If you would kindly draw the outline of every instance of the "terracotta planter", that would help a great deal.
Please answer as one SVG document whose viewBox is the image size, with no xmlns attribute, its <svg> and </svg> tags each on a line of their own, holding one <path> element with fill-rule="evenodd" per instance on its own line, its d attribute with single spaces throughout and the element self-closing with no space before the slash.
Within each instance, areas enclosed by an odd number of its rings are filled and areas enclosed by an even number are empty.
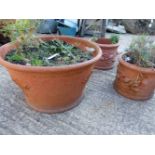
<svg viewBox="0 0 155 155">
<path fill-rule="evenodd" d="M 77 64 L 70 65 L 66 66 L 48 67 L 42 67 L 28 66 L 13 64 L 8 62 L 4 60 L 4 56 L 12 49 L 14 48 L 12 44 L 8 43 L 1 47 L 0 48 L 0 63 L 6 67 L 15 83 L 22 89 L 25 95 L 28 104 L 32 107 L 38 111 L 55 113 L 56 112 L 61 112 L 71 108 L 78 104 L 83 94 L 83 91 L 93 69 L 95 64 L 100 58 L 102 53 L 100 48 L 94 43 L 87 40 L 82 39 L 78 38 L 63 36 L 52 36 L 44 35 L 40 37 L 44 40 L 51 40 L 56 39 L 63 40 L 80 48 L 84 50 L 88 47 L 94 48 L 95 50 L 94 54 L 94 58 L 88 61 Z"/>
<path fill-rule="evenodd" d="M 117 54 L 117 49 L 119 45 L 117 44 L 112 44 L 110 40 L 111 39 L 101 38 L 96 41 L 96 42 L 100 47 L 102 50 L 102 55 L 101 59 L 97 62 L 95 68 L 98 69 L 105 70 L 112 69 L 115 61 L 115 58 Z"/>
<path fill-rule="evenodd" d="M 136 66 L 132 64 L 125 62 L 121 57 L 118 66 L 116 78 L 114 82 L 114 88 L 115 88 L 117 92 L 126 97 L 135 100 L 145 100 L 150 98 L 153 96 L 155 87 L 155 69 L 145 68 Z"/>
</svg>

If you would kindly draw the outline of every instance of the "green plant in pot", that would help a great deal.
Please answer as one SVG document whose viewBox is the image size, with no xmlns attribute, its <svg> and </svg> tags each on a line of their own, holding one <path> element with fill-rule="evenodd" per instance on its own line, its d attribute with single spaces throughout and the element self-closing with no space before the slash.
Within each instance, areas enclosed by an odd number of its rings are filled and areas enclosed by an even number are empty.
<svg viewBox="0 0 155 155">
<path fill-rule="evenodd" d="M 101 59 L 97 62 L 95 68 L 98 69 L 105 70 L 112 69 L 114 65 L 115 60 L 117 53 L 117 51 L 119 44 L 118 45 L 119 40 L 119 36 L 117 35 L 111 35 L 110 38 L 100 37 L 95 37 L 93 40 L 99 45 L 102 50 L 102 55 Z"/>
<path fill-rule="evenodd" d="M 13 41 L 0 47 L 0 63 L 5 67 L 6 67 L 15 83 L 22 89 L 25 95 L 28 104 L 33 108 L 39 111 L 44 112 L 48 112 L 52 113 L 59 112 L 69 109 L 77 105 L 82 97 L 84 88 L 91 74 L 91 72 L 95 64 L 100 58 L 102 53 L 100 49 L 97 45 L 90 41 L 84 39 L 64 36 L 44 35 L 36 35 L 35 33 L 37 25 L 40 21 L 36 20 L 16 20 L 16 23 L 6 26 L 3 30 Z"/>
<path fill-rule="evenodd" d="M 122 95 L 131 99 L 138 100 L 145 100 L 150 98 L 153 96 L 155 87 L 155 42 L 150 37 L 143 35 L 133 39 L 126 53 L 121 56 L 120 60 L 118 65 L 116 78 L 114 82 L 114 87 L 116 90 L 118 92 Z"/>
<path fill-rule="evenodd" d="M 10 38 L 5 36 L 1 30 L 4 28 L 2 27 L 6 27 L 5 26 L 11 23 L 14 23 L 16 21 L 13 19 L 0 19 L 0 44 L 2 45 L 6 43 L 10 42 Z"/>
</svg>

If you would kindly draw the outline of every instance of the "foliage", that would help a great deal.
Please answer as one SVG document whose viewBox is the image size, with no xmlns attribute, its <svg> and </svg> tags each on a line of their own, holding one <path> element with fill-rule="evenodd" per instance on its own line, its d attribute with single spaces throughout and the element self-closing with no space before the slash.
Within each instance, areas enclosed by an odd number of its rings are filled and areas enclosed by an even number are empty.
<svg viewBox="0 0 155 155">
<path fill-rule="evenodd" d="M 35 66 L 53 66 L 58 65 L 56 66 L 63 65 L 72 64 L 82 62 L 88 60 L 90 60 L 92 57 L 92 52 L 90 51 L 84 52 L 74 46 L 67 43 L 63 41 L 58 40 L 54 40 L 52 41 L 44 42 L 40 43 L 39 48 L 34 48 L 24 46 L 23 52 L 19 53 L 18 54 L 19 57 L 16 56 L 15 51 L 11 51 L 13 52 L 7 54 L 5 59 L 8 61 L 15 63 L 30 65 Z M 17 57 L 16 59 L 15 61 L 15 57 Z"/>
<path fill-rule="evenodd" d="M 155 42 L 149 37 L 145 35 L 143 35 L 138 37 L 134 39 L 133 39 L 128 49 L 126 50 L 130 52 L 129 53 L 125 55 L 124 59 L 129 62 L 137 65 L 143 67 L 155 67 Z"/>
<path fill-rule="evenodd" d="M 0 19 L 0 28 L 2 28 L 2 27 L 15 22 L 15 19 Z"/>
<path fill-rule="evenodd" d="M 12 42 L 17 42 L 18 43 L 17 48 L 6 55 L 5 59 L 10 62 L 15 63 L 26 65 L 39 66 L 49 66 L 58 65 L 71 64 L 81 62 L 88 60 L 92 58 L 92 56 L 91 52 L 84 52 L 80 50 L 80 49 L 73 46 L 62 41 L 58 40 L 53 41 L 45 42 L 42 40 L 37 38 L 35 34 L 37 27 L 37 25 L 42 21 L 40 20 L 31 20 L 25 19 L 27 20 L 16 20 L 16 22 L 15 23 L 11 23 L 5 26 L 2 30 L 2 32 L 4 32 L 6 36 L 9 36 Z"/>
<path fill-rule="evenodd" d="M 110 38 L 109 38 L 112 44 L 117 44 L 119 41 L 119 36 L 114 34 L 115 35 L 111 35 Z M 100 37 L 100 36 L 96 34 L 95 33 L 91 39 L 92 41 L 96 42 Z"/>
<path fill-rule="evenodd" d="M 14 23 L 10 23 L 3 27 L 1 31 L 6 36 L 10 38 L 12 42 L 17 41 L 18 41 L 19 45 L 18 49 L 17 47 L 17 52 L 22 52 L 22 46 L 28 46 L 30 47 L 35 46 L 39 46 L 39 40 L 37 40 L 35 35 L 34 34 L 36 31 L 37 25 L 39 24 L 40 20 L 33 20 L 24 19 L 20 20 L 16 20 Z"/>
<path fill-rule="evenodd" d="M 110 39 L 112 43 L 113 44 L 117 44 L 119 41 L 119 36 L 117 35 L 111 35 Z"/>
<path fill-rule="evenodd" d="M 11 54 L 9 53 L 7 56 L 7 60 L 13 63 L 18 63 L 25 64 L 24 61 L 24 57 L 22 55 L 16 54 L 17 53 Z"/>
</svg>

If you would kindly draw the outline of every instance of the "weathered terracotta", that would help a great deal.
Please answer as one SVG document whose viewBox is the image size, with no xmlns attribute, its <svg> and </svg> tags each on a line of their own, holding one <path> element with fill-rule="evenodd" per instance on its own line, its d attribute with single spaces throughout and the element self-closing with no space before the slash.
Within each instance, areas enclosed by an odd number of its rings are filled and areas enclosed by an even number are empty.
<svg viewBox="0 0 155 155">
<path fill-rule="evenodd" d="M 116 78 L 114 82 L 114 87 L 117 92 L 126 97 L 135 100 L 145 100 L 150 98 L 153 96 L 155 87 L 155 69 L 151 68 L 147 68 L 139 67 L 135 65 L 125 62 L 121 57 L 118 65 Z"/>
<path fill-rule="evenodd" d="M 117 50 L 119 45 L 117 44 L 112 44 L 110 40 L 110 39 L 105 38 L 101 38 L 96 41 L 96 42 L 100 47 L 102 50 L 102 56 L 100 60 L 96 63 L 95 68 L 98 69 L 105 70 L 112 69 L 114 65 L 116 54 L 117 56 Z"/>
<path fill-rule="evenodd" d="M 69 65 L 65 66 L 45 67 L 28 66 L 13 64 L 8 62 L 4 60 L 4 56 L 13 48 L 13 45 L 9 43 L 4 45 L 0 48 L 0 63 L 7 68 L 12 78 L 15 82 L 23 91 L 25 95 L 28 104 L 32 107 L 38 111 L 55 113 L 56 112 L 61 112 L 71 108 L 78 104 L 83 94 L 83 91 L 93 69 L 95 64 L 100 58 L 102 54 L 101 49 L 94 43 L 84 39 L 64 36 L 41 35 L 43 36 L 39 36 L 44 40 L 51 40 L 56 39 L 63 40 L 80 48 L 84 50 L 88 47 L 95 49 L 94 58 L 88 61 L 76 64 Z"/>
</svg>

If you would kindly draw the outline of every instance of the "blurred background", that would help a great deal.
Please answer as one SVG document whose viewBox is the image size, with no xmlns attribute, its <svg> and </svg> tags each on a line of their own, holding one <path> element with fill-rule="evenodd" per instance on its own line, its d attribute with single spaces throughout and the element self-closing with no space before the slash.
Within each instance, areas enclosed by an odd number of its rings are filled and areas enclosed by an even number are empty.
<svg viewBox="0 0 155 155">
<path fill-rule="evenodd" d="M 98 37 L 103 37 L 107 34 L 109 33 L 124 34 L 143 34 L 154 35 L 155 33 L 155 23 L 154 19 L 48 19 L 42 20 L 40 20 L 40 24 L 38 24 L 37 33 L 42 34 L 52 34 L 65 35 L 83 37 L 91 37 L 95 36 Z M 17 20 L 13 19 L 0 19 L 0 29 L 11 22 L 15 22 Z M 1 31 L 0 34 L 0 45 L 2 45 L 8 42 L 9 42 L 9 38 L 5 37 L 3 33 Z"/>
</svg>

